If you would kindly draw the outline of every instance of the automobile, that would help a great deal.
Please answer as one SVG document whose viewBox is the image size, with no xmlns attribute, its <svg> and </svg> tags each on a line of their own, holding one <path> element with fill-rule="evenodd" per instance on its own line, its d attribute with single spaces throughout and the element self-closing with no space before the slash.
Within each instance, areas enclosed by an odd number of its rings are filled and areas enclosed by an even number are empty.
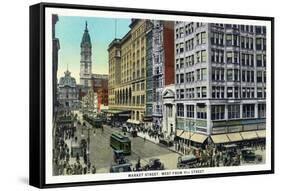
<svg viewBox="0 0 281 191">
<path fill-rule="evenodd" d="M 238 153 L 237 152 L 238 146 L 235 144 L 226 144 L 228 145 L 223 145 L 222 147 L 223 155 L 224 155 L 228 156 L 232 158 L 236 157 Z"/>
<path fill-rule="evenodd" d="M 113 155 L 114 161 L 116 164 L 125 164 L 127 162 L 124 157 L 124 151 L 122 150 L 113 150 L 114 156 Z"/>
<path fill-rule="evenodd" d="M 200 159 L 195 156 L 196 155 L 191 154 L 189 155 L 187 155 L 178 157 L 177 169 L 178 167 L 179 169 L 186 168 L 192 168 L 196 167 L 197 164 L 199 160 Z"/>
<path fill-rule="evenodd" d="M 254 149 L 250 148 L 245 148 L 241 150 L 241 154 L 242 158 L 245 162 L 249 162 L 262 161 L 262 156 L 260 155 L 256 155 Z"/>
<path fill-rule="evenodd" d="M 115 164 L 111 165 L 110 170 L 111 173 L 115 173 L 126 172 L 131 172 L 132 170 L 131 166 L 133 165 L 130 163 L 125 163 L 123 164 Z"/>
<path fill-rule="evenodd" d="M 160 161 L 161 160 L 157 158 L 154 158 L 150 159 L 148 164 L 143 167 L 143 170 L 164 170 L 164 164 Z"/>
</svg>

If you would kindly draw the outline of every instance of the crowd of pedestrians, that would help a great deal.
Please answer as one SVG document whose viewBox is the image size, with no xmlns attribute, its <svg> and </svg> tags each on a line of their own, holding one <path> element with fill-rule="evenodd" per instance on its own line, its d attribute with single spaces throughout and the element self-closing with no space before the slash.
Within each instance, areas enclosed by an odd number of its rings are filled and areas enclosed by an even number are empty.
<svg viewBox="0 0 281 191">
<path fill-rule="evenodd" d="M 53 171 L 54 175 L 78 175 L 92 173 L 97 172 L 93 164 L 92 166 L 88 159 L 87 152 L 87 142 L 78 142 L 77 134 L 77 130 L 74 121 L 67 123 L 62 123 L 58 121 L 68 117 L 65 115 L 58 119 L 54 133 L 53 159 Z M 80 152 L 75 151 L 71 148 L 71 143 L 79 145 Z"/>
</svg>

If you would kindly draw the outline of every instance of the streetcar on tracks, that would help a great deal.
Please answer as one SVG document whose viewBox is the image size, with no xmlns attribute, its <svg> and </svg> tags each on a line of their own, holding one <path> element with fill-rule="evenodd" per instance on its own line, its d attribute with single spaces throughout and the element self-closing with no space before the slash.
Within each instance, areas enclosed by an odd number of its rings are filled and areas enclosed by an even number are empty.
<svg viewBox="0 0 281 191">
<path fill-rule="evenodd" d="M 110 137 L 110 146 L 115 150 L 122 150 L 125 156 L 126 155 L 130 155 L 131 153 L 131 141 L 128 136 L 115 132 L 117 133 L 112 133 Z"/>
</svg>

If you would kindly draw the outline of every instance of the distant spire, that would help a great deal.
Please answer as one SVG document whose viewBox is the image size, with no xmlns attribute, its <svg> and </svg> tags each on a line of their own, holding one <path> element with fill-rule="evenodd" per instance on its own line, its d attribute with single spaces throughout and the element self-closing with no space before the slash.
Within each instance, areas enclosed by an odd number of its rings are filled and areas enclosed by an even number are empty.
<svg viewBox="0 0 281 191">
<path fill-rule="evenodd" d="M 85 31 L 88 31 L 87 22 L 86 20 L 85 23 Z"/>
</svg>

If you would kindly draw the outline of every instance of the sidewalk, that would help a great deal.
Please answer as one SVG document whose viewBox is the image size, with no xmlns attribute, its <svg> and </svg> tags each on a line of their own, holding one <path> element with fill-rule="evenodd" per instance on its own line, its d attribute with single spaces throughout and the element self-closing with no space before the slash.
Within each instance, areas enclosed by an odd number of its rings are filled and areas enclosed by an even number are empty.
<svg viewBox="0 0 281 191">
<path fill-rule="evenodd" d="M 159 142 L 158 136 L 156 139 L 152 137 L 149 137 L 148 134 L 142 133 L 143 132 L 139 132 L 138 131 L 137 136 L 143 138 L 145 137 L 147 141 L 149 141 L 155 144 L 159 144 L 163 145 Z M 175 146 L 173 146 L 169 147 L 165 146 L 167 149 L 178 154 L 183 155 L 183 154 L 178 151 L 176 151 Z"/>
<path fill-rule="evenodd" d="M 152 137 L 148 136 L 149 135 L 141 132 L 137 132 L 137 136 L 143 138 L 144 138 L 149 141 L 156 144 L 159 144 L 159 140 L 157 137 L 156 139 Z"/>
</svg>

